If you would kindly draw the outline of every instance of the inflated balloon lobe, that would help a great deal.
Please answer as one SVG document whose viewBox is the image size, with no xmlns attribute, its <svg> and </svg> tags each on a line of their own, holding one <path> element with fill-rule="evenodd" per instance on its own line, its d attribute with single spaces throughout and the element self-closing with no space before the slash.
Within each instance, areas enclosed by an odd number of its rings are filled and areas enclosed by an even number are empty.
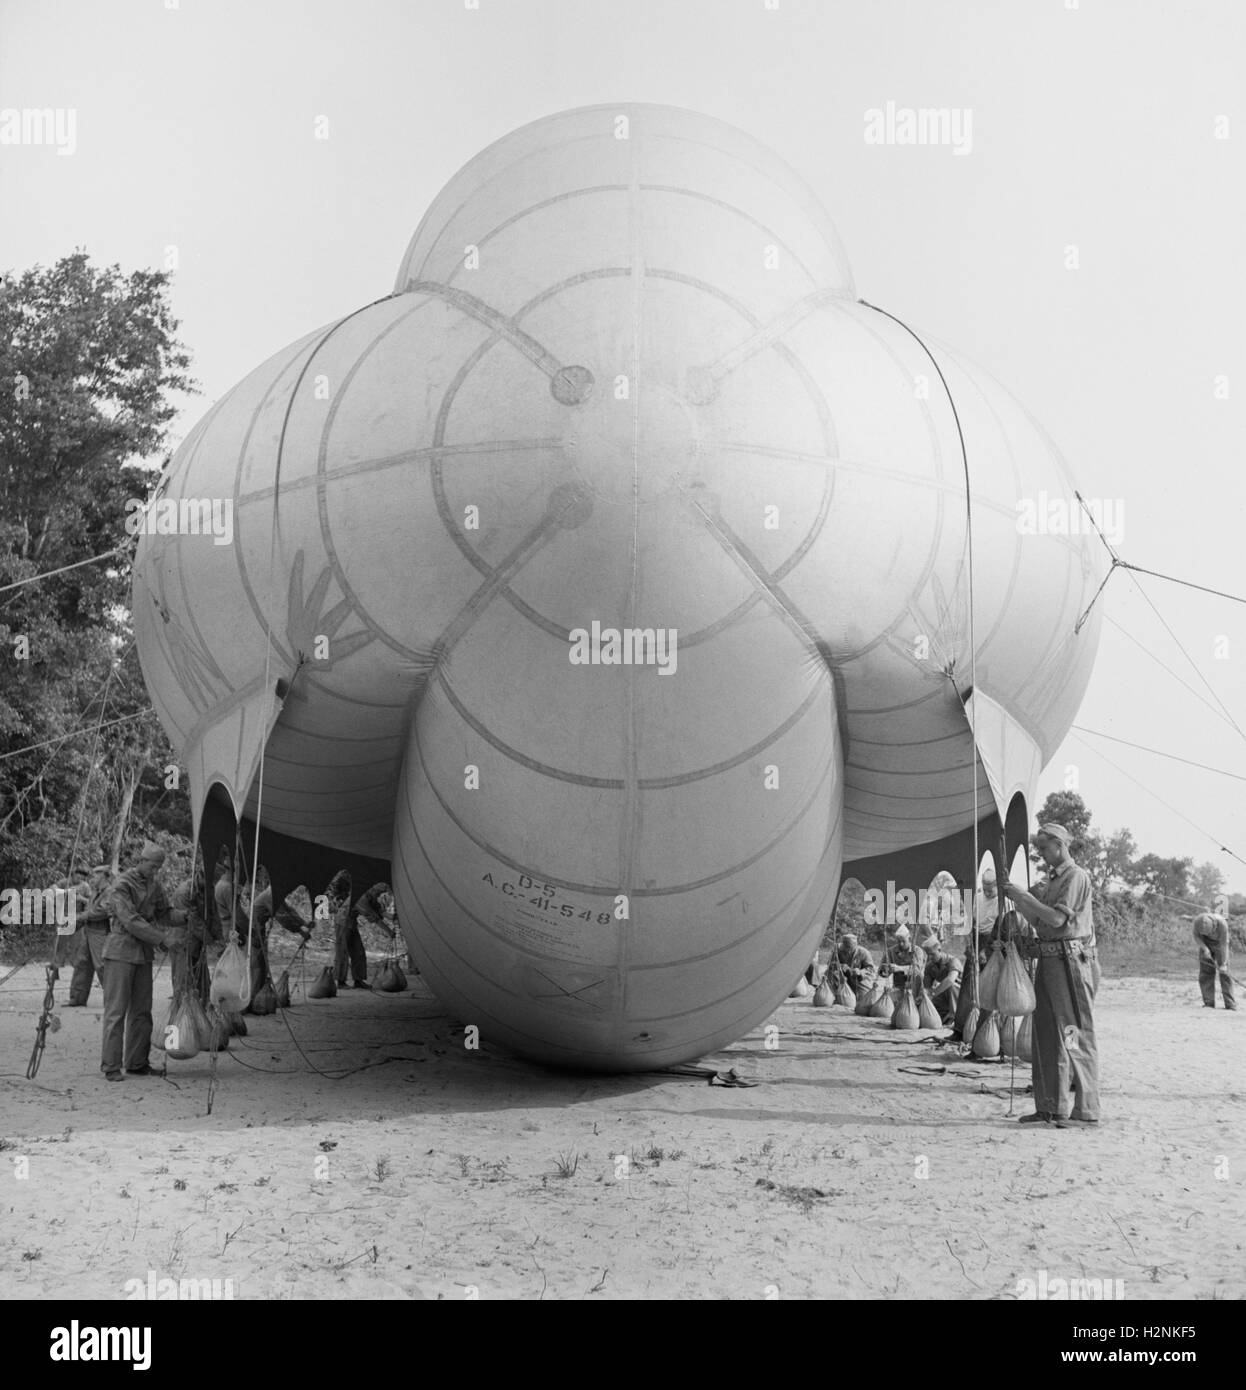
<svg viewBox="0 0 1246 1390">
<path fill-rule="evenodd" d="M 741 131 L 687 111 L 627 104 L 569 111 L 515 131 L 469 162 L 434 201 L 403 258 L 392 295 L 304 338 L 252 373 L 191 434 L 171 465 L 165 495 L 233 499 L 234 544 L 192 536 L 143 536 L 135 566 L 135 625 L 151 695 L 187 767 L 197 816 L 212 789 L 254 818 L 263 750 L 262 829 L 389 864 L 399 920 L 420 976 L 479 1037 L 558 1065 L 606 1070 L 652 1069 L 704 1054 L 740 1038 L 780 1004 L 818 945 L 846 862 L 959 833 L 973 821 L 973 752 L 955 679 L 969 667 L 965 444 L 973 508 L 978 687 L 1037 765 L 1063 737 L 1088 678 L 1099 619 L 1073 629 L 1100 576 L 1081 538 L 1017 538 L 1017 498 L 1067 487 L 1062 462 L 1040 430 L 991 378 L 860 302 L 834 226 L 807 186 L 783 161 Z"/>
</svg>

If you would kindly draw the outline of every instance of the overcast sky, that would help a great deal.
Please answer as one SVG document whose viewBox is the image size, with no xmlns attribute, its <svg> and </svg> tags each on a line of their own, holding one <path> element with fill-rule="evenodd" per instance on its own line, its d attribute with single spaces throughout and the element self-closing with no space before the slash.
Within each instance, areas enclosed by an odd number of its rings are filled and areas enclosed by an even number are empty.
<svg viewBox="0 0 1246 1390">
<path fill-rule="evenodd" d="M 0 0 L 0 109 L 73 108 L 74 148 L 0 145 L 0 270 L 50 262 L 81 245 L 99 262 L 158 267 L 177 248 L 173 302 L 204 391 L 179 420 L 178 435 L 247 371 L 294 338 L 388 292 L 412 230 L 440 186 L 476 151 L 521 124 L 566 107 L 625 100 L 686 106 L 735 123 L 777 150 L 812 183 L 838 225 L 861 295 L 983 364 L 1041 420 L 1064 454 L 1085 496 L 1123 501 L 1125 559 L 1215 588 L 1246 594 L 1246 254 L 1246 6 L 1238 0 L 1202 0 L 1196 8 L 1150 0 L 975 0 L 706 0 L 443 0 L 52 0 Z M 1100 827 L 1130 826 L 1143 850 L 1218 862 L 1233 889 L 1246 892 L 1246 866 L 1217 851 L 1222 842 L 1246 859 L 1246 739 L 1212 708 L 1218 699 L 1246 729 L 1246 607 L 1152 579 L 1141 583 L 1195 662 L 1192 668 L 1127 574 L 1115 574 L 1104 597 L 1109 620 L 1079 725 L 1235 773 L 1238 781 L 1115 744 L 1070 734 L 1040 783 L 1040 798 L 1063 783 L 1070 763 Z M 888 104 L 970 111 L 972 143 L 967 149 L 867 144 L 865 112 Z M 1079 268 L 1066 269 L 1067 246 L 1078 247 Z"/>
</svg>

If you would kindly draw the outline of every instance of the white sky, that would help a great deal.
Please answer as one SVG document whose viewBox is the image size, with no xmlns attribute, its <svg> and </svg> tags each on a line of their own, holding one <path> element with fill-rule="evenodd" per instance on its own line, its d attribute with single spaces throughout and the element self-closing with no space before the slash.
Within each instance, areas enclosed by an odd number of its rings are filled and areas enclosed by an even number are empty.
<svg viewBox="0 0 1246 1390">
<path fill-rule="evenodd" d="M 1246 323 L 1246 7 L 1237 0 L 1202 0 L 1196 10 L 1157 0 L 1012 0 L 777 0 L 582 0 L 396 0 L 109 0 L 0 0 L 0 108 L 75 108 L 77 150 L 68 158 L 47 147 L 0 146 L 0 268 L 21 269 L 85 247 L 96 261 L 158 267 L 176 245 L 175 309 L 204 391 L 180 420 L 179 435 L 238 378 L 293 338 L 388 292 L 411 232 L 442 183 L 479 149 L 522 123 L 567 107 L 626 99 L 690 107 L 735 123 L 777 150 L 814 185 L 837 223 L 862 295 L 987 367 L 1038 417 L 1063 451 L 1085 495 L 1123 501 L 1125 559 L 1245 595 Z M 1203 678 L 1246 729 L 1246 607 L 1151 579 L 1142 582 L 1199 667 L 1194 673 L 1124 573 L 1109 583 L 1105 609 L 1145 650 L 1108 624 L 1079 724 L 1246 776 L 1246 741 L 1154 663 L 1158 656 L 1210 700 Z M 1246 891 L 1246 869 L 1154 798 L 1155 793 L 1246 859 L 1246 784 L 1116 745 L 1069 736 L 1041 782 L 1040 800 L 1074 763 L 1097 825 L 1131 827 L 1142 850 L 1217 861 L 1235 891 Z M 887 104 L 972 109 L 973 150 L 866 145 L 864 111 Z M 1064 269 L 1065 245 L 1079 246 L 1080 270 Z M 1230 400 L 1213 398 L 1216 374 L 1229 377 Z M 313 138 L 318 115 L 329 117 L 329 140 Z M 1223 115 L 1231 138 L 1213 138 Z"/>
</svg>

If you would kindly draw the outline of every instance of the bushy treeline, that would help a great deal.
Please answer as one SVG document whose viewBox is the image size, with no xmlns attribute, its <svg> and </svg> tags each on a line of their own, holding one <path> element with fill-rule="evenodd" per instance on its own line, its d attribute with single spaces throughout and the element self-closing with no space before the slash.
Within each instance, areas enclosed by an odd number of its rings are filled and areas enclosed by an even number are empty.
<svg viewBox="0 0 1246 1390">
<path fill-rule="evenodd" d="M 0 886 L 49 885 L 74 868 L 125 859 L 133 841 L 149 835 L 180 845 L 190 830 L 184 787 L 167 786 L 175 757 L 149 703 L 133 646 L 128 611 L 131 570 L 125 503 L 151 494 L 175 409 L 173 396 L 194 389 L 170 309 L 167 274 L 96 266 L 80 251 L 48 267 L 37 267 L 0 280 L 0 669 Z M 10 587 L 120 547 L 123 551 L 107 560 Z"/>
</svg>

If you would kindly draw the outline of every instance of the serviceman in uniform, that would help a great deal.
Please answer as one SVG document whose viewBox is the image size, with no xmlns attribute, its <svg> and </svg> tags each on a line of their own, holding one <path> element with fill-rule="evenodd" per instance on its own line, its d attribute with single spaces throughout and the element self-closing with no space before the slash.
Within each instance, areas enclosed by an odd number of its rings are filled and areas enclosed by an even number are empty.
<svg viewBox="0 0 1246 1390">
<path fill-rule="evenodd" d="M 113 878 L 109 864 L 95 864 L 90 870 L 86 882 L 79 886 L 76 911 L 81 922 L 81 936 L 73 963 L 73 972 L 69 990 L 68 1007 L 81 1007 L 87 1005 L 94 978 L 99 975 L 102 984 L 103 949 L 109 934 L 109 918 L 106 900 L 112 886 Z"/>
<path fill-rule="evenodd" d="M 976 918 L 980 932 L 989 931 L 995 924 L 999 915 L 998 886 L 995 871 L 990 865 L 983 870 L 981 892 L 978 900 Z"/>
<path fill-rule="evenodd" d="M 1000 936 L 999 923 L 1000 911 L 997 880 L 994 869 L 988 866 L 984 871 L 974 919 L 977 925 L 978 963 L 979 972 L 985 968 L 989 961 L 995 944 Z"/>
<path fill-rule="evenodd" d="M 122 1081 L 122 1062 L 130 1076 L 152 1075 L 149 1056 L 152 1028 L 153 947 L 164 949 L 181 944 L 170 905 L 157 876 L 166 856 L 161 846 L 149 840 L 143 845 L 138 862 L 118 878 L 107 899 L 112 926 L 102 951 L 104 1008 L 101 1068 L 108 1081 Z"/>
<path fill-rule="evenodd" d="M 261 891 L 252 897 L 251 949 L 250 964 L 251 996 L 252 1000 L 271 976 L 267 952 L 269 927 L 274 921 L 290 933 L 299 936 L 305 945 L 310 939 L 311 933 L 298 916 L 285 902 L 274 911 L 272 887 L 269 881 Z M 246 945 L 246 928 L 245 923 L 239 932 L 239 944 Z"/>
<path fill-rule="evenodd" d="M 914 942 L 917 947 L 927 951 L 942 946 L 945 938 L 964 934 L 960 929 L 963 923 L 964 911 L 960 895 L 957 891 L 955 878 L 946 870 L 936 875 L 929 888 L 919 894 L 919 910 Z"/>
<path fill-rule="evenodd" d="M 358 927 L 358 904 L 352 901 L 352 877 L 344 868 L 336 874 L 326 889 L 335 935 L 335 972 L 339 988 L 347 984 L 348 965 L 354 988 L 369 988 L 367 981 L 367 956 Z M 363 894 L 359 901 L 361 905 L 368 894 Z"/>
<path fill-rule="evenodd" d="M 227 857 L 220 862 L 214 887 L 214 902 L 218 926 L 222 940 L 227 943 L 241 928 L 242 940 L 246 940 L 247 919 L 241 889 L 235 890 L 233 865 Z"/>
<path fill-rule="evenodd" d="M 902 920 L 889 939 L 884 963 L 879 973 L 891 976 L 891 986 L 899 988 L 910 988 L 923 979 L 927 957 L 926 950 L 914 945 L 909 926 Z"/>
<path fill-rule="evenodd" d="M 1199 983 L 1204 1006 L 1215 1009 L 1216 978 L 1218 973 L 1225 1010 L 1236 1010 L 1234 982 L 1229 970 L 1229 930 L 1227 918 L 1221 914 L 1204 911 L 1193 918 L 1193 936 L 1199 948 Z"/>
<path fill-rule="evenodd" d="M 962 969 L 962 962 L 940 946 L 928 952 L 923 982 L 944 1023 L 950 1023 L 954 1021 L 958 1003 Z"/>
<path fill-rule="evenodd" d="M 193 987 L 201 1003 L 206 1004 L 209 998 L 210 982 L 206 952 L 207 944 L 221 941 L 214 909 L 207 905 L 202 859 L 197 855 L 192 876 L 182 881 L 170 899 L 174 922 L 184 921 L 186 928 L 185 943 L 170 950 L 174 1000 L 180 1000 L 189 988 Z"/>
<path fill-rule="evenodd" d="M 1092 886 L 1088 873 L 1074 862 L 1069 852 L 1070 833 L 1064 826 L 1052 823 L 1041 826 L 1033 840 L 1049 871 L 1047 880 L 1030 893 L 1004 878 L 998 886 L 1035 929 L 1037 939 L 1029 948 L 1039 956 L 1035 981 L 1036 1005 L 1033 1022 L 1032 1071 L 1035 1113 L 1021 1117 L 1021 1123 L 1065 1127 L 1070 1123 L 1095 1125 L 1100 1119 L 1098 1059 L 1092 1004 L 1101 978 L 1093 935 Z"/>
<path fill-rule="evenodd" d="M 877 968 L 871 953 L 865 948 L 859 945 L 857 937 L 854 933 L 846 933 L 841 936 L 837 952 L 840 971 L 854 991 L 873 983 L 877 977 Z"/>
</svg>

